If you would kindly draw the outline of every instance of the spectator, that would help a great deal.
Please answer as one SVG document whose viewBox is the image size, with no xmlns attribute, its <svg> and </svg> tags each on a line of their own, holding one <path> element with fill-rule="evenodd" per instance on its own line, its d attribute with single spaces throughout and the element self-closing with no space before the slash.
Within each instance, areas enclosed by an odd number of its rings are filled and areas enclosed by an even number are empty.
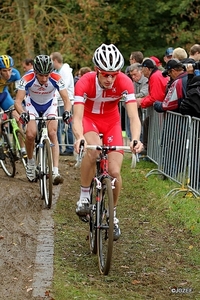
<svg viewBox="0 0 200 300">
<path fill-rule="evenodd" d="M 185 49 L 179 47 L 174 49 L 172 58 L 176 58 L 177 59 L 182 63 L 184 64 L 193 63 L 195 62 L 193 58 L 189 57 L 188 56 L 188 55 Z"/>
<path fill-rule="evenodd" d="M 74 79 L 74 87 L 77 81 L 78 81 L 80 77 L 79 72 L 79 70 L 75 72 Z"/>
<path fill-rule="evenodd" d="M 200 45 L 198 44 L 194 44 L 190 49 L 189 54 L 189 58 L 193 59 L 195 61 L 199 61 L 200 59 Z"/>
<path fill-rule="evenodd" d="M 141 64 L 143 60 L 144 57 L 142 52 L 138 51 L 135 51 L 131 53 L 129 61 L 130 61 L 130 65 L 126 68 L 125 73 L 125 74 L 131 78 L 130 74 L 129 73 L 129 69 L 131 64 L 135 63 L 139 63 Z"/>
<path fill-rule="evenodd" d="M 163 58 L 166 64 L 172 57 L 172 56 L 174 48 L 170 47 L 166 49 L 165 56 Z"/>
<path fill-rule="evenodd" d="M 200 100 L 199 102 L 200 96 L 200 89 L 199 91 L 200 83 L 200 76 L 195 76 L 194 71 L 194 69 L 192 65 L 188 65 L 187 67 L 188 77 L 187 88 L 186 92 L 186 96 L 183 100 L 180 105 L 180 113 L 184 115 L 191 115 L 189 116 L 200 118 Z"/>
<path fill-rule="evenodd" d="M 22 63 L 23 69 L 25 73 L 30 72 L 34 71 L 33 70 L 33 59 L 32 58 L 29 58 L 25 59 Z"/>
<path fill-rule="evenodd" d="M 154 56 L 151 56 L 150 59 L 152 59 L 155 63 L 159 70 L 163 71 L 164 69 L 162 66 L 162 64 L 158 58 Z"/>
<path fill-rule="evenodd" d="M 165 97 L 163 102 L 159 101 L 155 101 L 154 104 L 154 109 L 158 112 L 163 112 L 167 110 L 178 112 L 179 112 L 179 109 L 181 101 L 185 98 L 186 94 L 186 90 L 188 75 L 183 65 L 179 60 L 175 59 L 172 59 L 168 61 L 166 65 L 166 69 L 169 75 L 172 79 L 174 81 L 172 81 L 167 93 Z"/>
<path fill-rule="evenodd" d="M 137 98 L 138 107 L 145 108 L 151 107 L 156 100 L 163 101 L 165 97 L 166 89 L 169 78 L 167 77 L 163 77 L 162 73 L 157 67 L 154 61 L 153 60 L 148 58 L 149 59 L 145 59 L 141 65 L 143 75 L 148 78 L 148 80 L 149 94 L 146 96 L 141 98 Z M 143 142 L 145 150 L 144 154 L 147 150 L 148 132 L 149 118 L 148 116 L 144 121 L 143 124 Z"/>
<path fill-rule="evenodd" d="M 80 78 L 81 77 L 88 72 L 91 72 L 91 68 L 87 67 L 84 67 L 80 68 L 77 75 L 74 79 L 74 86 Z"/>
<path fill-rule="evenodd" d="M 52 59 L 54 66 L 55 70 L 60 74 L 64 81 L 70 100 L 73 105 L 74 95 L 74 82 L 72 72 L 72 68 L 70 68 L 69 64 L 65 63 L 63 63 L 63 57 L 60 52 L 52 52 L 50 56 Z M 74 149 L 73 150 L 74 139 L 72 130 L 72 126 L 71 122 L 67 125 L 67 129 L 65 129 L 66 125 L 65 124 L 62 120 L 58 120 L 58 129 L 57 133 L 59 145 L 59 149 L 60 155 L 74 156 L 73 155 L 73 153 Z M 64 110 L 64 104 L 62 99 L 58 91 L 56 91 L 56 96 L 58 100 L 58 115 L 62 117 Z M 62 133 L 63 131 L 65 135 L 64 138 L 64 142 L 66 146 L 64 152 L 62 152 Z"/>
<path fill-rule="evenodd" d="M 135 96 L 136 98 L 140 98 L 146 96 L 148 93 L 148 78 L 147 78 L 142 74 L 142 70 L 139 63 L 133 63 L 130 67 L 130 75 L 132 79 L 134 86 L 135 92 Z M 126 133 L 129 139 L 131 140 L 130 125 L 130 121 L 127 115 L 126 132 Z M 142 123 L 142 109 L 138 107 L 138 111 L 141 123 Z"/>
</svg>

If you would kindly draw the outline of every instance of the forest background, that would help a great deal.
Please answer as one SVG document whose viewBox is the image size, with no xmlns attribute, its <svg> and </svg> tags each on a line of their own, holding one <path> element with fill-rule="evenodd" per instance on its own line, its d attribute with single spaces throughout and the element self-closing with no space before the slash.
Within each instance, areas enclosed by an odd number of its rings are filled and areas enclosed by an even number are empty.
<svg viewBox="0 0 200 300">
<path fill-rule="evenodd" d="M 75 71 L 84 66 L 93 66 L 92 61 L 92 56 L 95 49 L 102 43 L 112 43 L 116 45 L 122 53 L 125 59 L 125 65 L 129 65 L 129 59 L 131 51 L 142 51 L 145 57 L 153 55 L 159 57 L 162 62 L 164 54 L 167 47 L 184 47 L 188 53 L 191 46 L 196 43 L 200 43 L 200 28 L 199 24 L 200 8 L 200 1 L 182 0 L 159 0 L 155 1 L 143 0 L 136 0 L 132 1 L 126 0 L 54 0 L 0 0 L 0 54 L 10 54 L 14 59 L 16 68 L 23 72 L 22 67 L 22 63 L 23 59 L 33 57 L 39 54 L 49 54 L 53 51 L 58 51 L 63 54 L 65 62 L 69 63 L 72 68 Z"/>
</svg>

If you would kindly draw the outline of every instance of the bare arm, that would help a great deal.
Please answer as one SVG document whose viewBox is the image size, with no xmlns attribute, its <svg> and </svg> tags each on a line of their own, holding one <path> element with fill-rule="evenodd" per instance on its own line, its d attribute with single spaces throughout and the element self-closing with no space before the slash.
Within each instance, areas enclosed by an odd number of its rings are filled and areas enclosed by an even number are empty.
<svg viewBox="0 0 200 300">
<path fill-rule="evenodd" d="M 78 105 L 74 105 L 73 116 L 72 123 L 72 127 L 74 135 L 76 140 L 74 146 L 75 146 L 75 150 L 78 154 L 79 152 L 79 146 L 80 142 L 82 139 L 85 140 L 83 133 L 83 127 L 82 123 L 84 110 L 84 105 L 80 104 L 76 104 Z M 85 147 L 86 145 L 86 140 L 85 142 Z"/>
<path fill-rule="evenodd" d="M 61 97 L 64 103 L 64 109 L 65 111 L 69 111 L 70 112 L 72 107 L 71 102 L 69 98 L 68 93 L 66 89 L 62 89 L 64 90 L 59 91 Z"/>
<path fill-rule="evenodd" d="M 15 102 L 14 106 L 16 110 L 19 114 L 20 115 L 23 111 L 24 113 L 23 105 L 22 107 L 22 102 L 24 99 L 26 95 L 26 92 L 23 90 L 18 90 L 16 94 Z"/>
<path fill-rule="evenodd" d="M 127 111 L 130 121 L 130 127 L 132 138 L 132 140 L 130 144 L 131 149 L 133 152 L 133 140 L 137 140 L 138 142 L 136 146 L 134 148 L 135 152 L 141 152 L 143 148 L 143 144 L 140 141 L 141 127 L 141 123 L 138 114 L 137 103 L 135 102 L 130 102 L 132 103 L 127 103 L 126 107 Z"/>
</svg>

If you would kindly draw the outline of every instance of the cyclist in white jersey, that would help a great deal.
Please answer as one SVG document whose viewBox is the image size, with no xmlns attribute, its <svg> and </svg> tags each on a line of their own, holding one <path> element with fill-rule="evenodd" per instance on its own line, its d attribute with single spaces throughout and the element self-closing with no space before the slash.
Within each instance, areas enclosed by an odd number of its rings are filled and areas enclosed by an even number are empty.
<svg viewBox="0 0 200 300">
<path fill-rule="evenodd" d="M 57 100 L 55 96 L 55 91 L 58 90 L 64 102 L 64 106 L 63 121 L 67 123 L 70 118 L 71 103 L 64 83 L 61 76 L 57 73 L 53 72 L 54 68 L 53 63 L 50 57 L 46 55 L 39 55 L 35 57 L 33 66 L 34 70 L 26 74 L 21 78 L 18 89 L 15 102 L 15 107 L 20 115 L 21 123 L 27 124 L 26 135 L 26 147 L 28 159 L 26 174 L 29 181 L 35 181 L 35 161 L 33 155 L 36 133 L 37 132 L 36 121 L 33 119 L 38 116 L 57 116 Z M 52 147 L 53 161 L 53 184 L 57 185 L 63 182 L 63 177 L 58 173 L 59 155 L 59 147 L 57 137 L 57 128 L 58 124 L 57 120 L 48 121 L 48 132 L 51 142 L 55 145 Z M 25 112 L 22 104 L 27 92 Z"/>
</svg>

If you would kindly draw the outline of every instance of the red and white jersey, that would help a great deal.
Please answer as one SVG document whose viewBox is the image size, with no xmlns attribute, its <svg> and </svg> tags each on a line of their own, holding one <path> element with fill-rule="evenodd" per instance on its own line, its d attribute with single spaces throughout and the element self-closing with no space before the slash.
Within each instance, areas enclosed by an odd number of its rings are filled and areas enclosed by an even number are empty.
<svg viewBox="0 0 200 300">
<path fill-rule="evenodd" d="M 37 77 L 36 77 L 34 72 L 32 72 L 25 74 L 21 79 L 18 88 L 20 90 L 26 90 L 28 97 L 32 100 L 37 104 L 39 105 L 43 105 L 47 103 L 52 100 L 55 96 L 55 91 L 57 90 L 61 90 L 66 89 L 65 84 L 62 78 L 58 73 L 54 72 L 50 73 L 49 79 L 48 80 L 46 84 L 42 85 L 38 82 Z"/>
<path fill-rule="evenodd" d="M 121 72 L 117 75 L 112 87 L 109 89 L 105 89 L 101 88 L 98 82 L 97 73 L 95 72 L 88 72 L 81 77 L 77 82 L 75 86 L 75 94 L 74 105 L 80 104 L 84 104 L 84 113 L 88 115 L 89 114 L 93 114 L 104 115 L 109 114 L 110 116 L 113 114 L 118 113 L 118 104 L 120 100 L 124 100 L 125 103 L 132 102 L 136 101 L 134 92 L 134 88 L 133 83 L 128 76 Z"/>
</svg>

